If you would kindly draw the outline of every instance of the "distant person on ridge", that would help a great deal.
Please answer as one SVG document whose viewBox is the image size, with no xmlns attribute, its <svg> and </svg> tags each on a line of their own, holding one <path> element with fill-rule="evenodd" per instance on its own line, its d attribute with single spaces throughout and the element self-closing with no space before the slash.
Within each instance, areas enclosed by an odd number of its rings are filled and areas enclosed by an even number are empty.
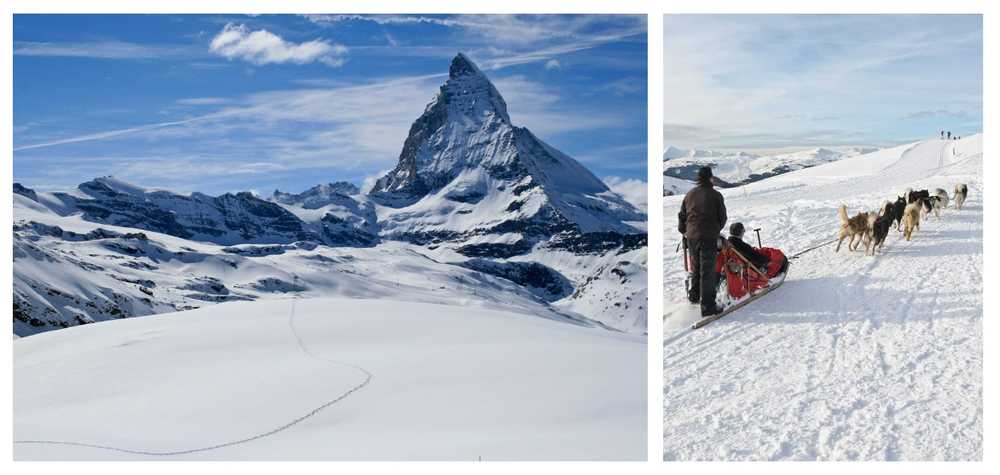
<svg viewBox="0 0 1000 475">
<path fill-rule="evenodd" d="M 951 140 L 951 132 L 949 131 L 948 130 L 947 135 L 948 139 Z"/>
<path fill-rule="evenodd" d="M 699 169 L 697 177 L 698 184 L 685 195 L 679 215 L 679 230 L 687 239 L 693 262 L 692 280 L 688 298 L 691 303 L 700 303 L 702 317 L 718 314 L 721 310 L 716 305 L 715 297 L 718 277 L 716 270 L 719 235 L 727 220 L 727 214 L 723 196 L 713 188 L 711 167 L 706 166 Z"/>
<path fill-rule="evenodd" d="M 945 138 L 945 132 L 943 130 L 940 132 L 940 136 L 942 140 Z"/>
</svg>

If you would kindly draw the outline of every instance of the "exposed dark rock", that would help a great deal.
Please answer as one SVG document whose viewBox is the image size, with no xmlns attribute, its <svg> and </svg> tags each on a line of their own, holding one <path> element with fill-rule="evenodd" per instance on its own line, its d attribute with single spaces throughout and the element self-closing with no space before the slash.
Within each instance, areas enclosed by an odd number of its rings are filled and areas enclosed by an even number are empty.
<svg viewBox="0 0 1000 475">
<path fill-rule="evenodd" d="M 555 301 L 570 295 L 573 290 L 572 283 L 560 273 L 544 265 L 533 262 L 499 262 L 483 259 L 471 259 L 459 265 L 467 268 L 503 278 L 530 289 L 547 301 Z"/>
<path fill-rule="evenodd" d="M 627 252 L 647 246 L 647 234 L 623 234 L 603 232 L 601 233 L 565 233 L 554 238 L 545 245 L 549 248 L 566 250 L 578 254 L 595 254 L 613 251 L 620 253 Z"/>
<path fill-rule="evenodd" d="M 464 256 L 471 257 L 502 258 L 507 258 L 527 253 L 531 250 L 533 246 L 531 242 L 523 239 L 512 243 L 481 243 L 462 246 L 455 250 Z"/>
<path fill-rule="evenodd" d="M 13 192 L 20 195 L 24 196 L 34 201 L 37 201 L 37 195 L 35 191 L 29 188 L 23 186 L 19 183 L 13 183 Z"/>
</svg>

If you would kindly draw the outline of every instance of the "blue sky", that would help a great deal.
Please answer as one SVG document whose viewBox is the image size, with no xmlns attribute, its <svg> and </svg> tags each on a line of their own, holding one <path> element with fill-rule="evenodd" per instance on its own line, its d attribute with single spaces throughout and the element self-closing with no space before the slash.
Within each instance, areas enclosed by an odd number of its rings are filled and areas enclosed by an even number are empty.
<svg viewBox="0 0 1000 475">
<path fill-rule="evenodd" d="M 982 131 L 982 20 L 980 15 L 666 15 L 664 21 L 664 135 L 665 145 L 693 148 L 763 150 L 834 145 L 892 145 L 934 136 L 944 129 L 964 136 Z"/>
<path fill-rule="evenodd" d="M 513 123 L 529 127 L 537 136 L 586 164 L 595 174 L 614 183 L 635 185 L 646 177 L 646 24 L 644 16 L 478 16 L 472 15 L 350 16 L 86 15 L 14 15 L 14 179 L 39 189 L 67 189 L 96 176 L 113 175 L 139 184 L 185 192 L 301 190 L 321 182 L 348 180 L 360 185 L 394 166 L 411 122 L 418 117 L 446 77 L 451 58 L 461 50 L 478 63 L 505 97 Z"/>
</svg>

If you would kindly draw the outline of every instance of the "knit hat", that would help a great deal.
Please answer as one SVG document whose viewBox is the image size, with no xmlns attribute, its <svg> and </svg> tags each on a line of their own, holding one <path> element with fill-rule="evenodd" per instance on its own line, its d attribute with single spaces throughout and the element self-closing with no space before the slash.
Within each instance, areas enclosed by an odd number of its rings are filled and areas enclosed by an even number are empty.
<svg viewBox="0 0 1000 475">
<path fill-rule="evenodd" d="M 697 178 L 699 183 L 710 183 L 713 176 L 711 167 L 707 166 L 702 166 L 698 171 Z"/>
</svg>

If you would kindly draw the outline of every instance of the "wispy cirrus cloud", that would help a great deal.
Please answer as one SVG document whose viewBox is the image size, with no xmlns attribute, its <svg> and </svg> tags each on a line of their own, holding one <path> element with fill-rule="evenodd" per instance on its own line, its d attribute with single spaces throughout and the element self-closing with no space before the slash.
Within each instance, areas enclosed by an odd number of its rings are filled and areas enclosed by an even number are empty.
<svg viewBox="0 0 1000 475">
<path fill-rule="evenodd" d="M 176 104 L 183 105 L 195 106 L 218 105 L 229 103 L 231 100 L 226 98 L 216 97 L 199 97 L 197 98 L 186 98 L 175 101 Z"/>
<path fill-rule="evenodd" d="M 214 112 L 186 119 L 162 122 L 89 134 L 15 147 L 14 151 L 21 151 L 89 141 L 105 140 L 140 134 L 152 137 L 183 136 L 195 134 L 223 134 L 236 129 L 276 133 L 282 125 L 298 128 L 303 124 L 318 124 L 323 130 L 308 132 L 308 137 L 287 140 L 281 147 L 285 152 L 300 142 L 306 148 L 322 146 L 363 156 L 387 156 L 396 154 L 411 123 L 435 94 L 439 85 L 448 75 L 442 74 L 397 77 L 360 85 L 346 85 L 335 82 L 308 82 L 309 88 L 260 92 L 233 99 L 211 97 L 180 99 L 176 103 L 186 105 L 225 105 Z M 597 130 L 618 125 L 624 120 L 621 116 L 612 112 L 599 115 L 583 114 L 560 96 L 558 89 L 520 75 L 497 77 L 493 81 L 504 96 L 510 108 L 513 121 L 545 137 L 581 130 Z M 400 142 L 386 141 L 383 137 L 398 137 Z"/>
<path fill-rule="evenodd" d="M 319 39 L 298 43 L 287 41 L 279 36 L 264 29 L 252 31 L 244 25 L 228 23 L 213 38 L 208 49 L 211 53 L 231 59 L 240 59 L 257 65 L 290 63 L 301 64 L 320 62 L 332 67 L 341 66 L 345 61 L 348 50 L 346 46 Z"/>
<path fill-rule="evenodd" d="M 165 128 L 179 126 L 201 121 L 213 119 L 226 115 L 225 113 L 216 113 L 187 119 L 148 124 L 142 126 L 118 129 L 72 137 L 47 142 L 24 145 L 13 147 L 15 152 L 83 142 L 107 139 Z"/>
<path fill-rule="evenodd" d="M 957 110 L 936 109 L 938 110 L 924 110 L 913 112 L 906 114 L 901 117 L 902 120 L 915 120 L 939 118 L 947 118 L 965 120 L 970 119 L 974 116 L 967 111 Z"/>
<path fill-rule="evenodd" d="M 728 148 L 747 143 L 766 149 L 800 139 L 803 146 L 827 139 L 829 145 L 849 142 L 853 144 L 897 143 L 931 135 L 943 127 L 974 131 L 981 129 L 982 51 L 982 23 L 979 15 L 666 15 L 664 26 L 664 141 L 685 148 Z M 967 115 L 937 113 L 941 111 L 972 111 Z"/>
<path fill-rule="evenodd" d="M 84 42 L 23 42 L 14 43 L 14 56 L 66 57 L 105 59 L 147 59 L 185 56 L 196 52 L 192 47 L 180 45 L 166 45 L 146 44 L 118 41 Z"/>
<path fill-rule="evenodd" d="M 610 17 L 579 15 L 499 15 L 501 14 L 436 16 L 422 15 L 342 15 L 304 15 L 311 21 L 318 24 L 334 24 L 346 21 L 366 21 L 384 25 L 429 24 L 461 29 L 468 33 L 498 45 L 529 45 L 561 38 L 573 38 L 580 39 L 590 37 L 589 29 L 599 22 L 606 22 Z M 636 34 L 645 33 L 645 17 L 637 15 L 619 15 L 619 29 Z"/>
<path fill-rule="evenodd" d="M 434 16 L 420 15 L 372 15 L 338 14 L 334 15 L 304 15 L 308 19 L 317 25 L 334 25 L 350 21 L 365 21 L 387 26 L 414 25 L 435 25 L 455 29 L 464 33 L 466 37 L 462 42 L 466 49 L 474 50 L 484 70 L 494 70 L 516 65 L 540 62 L 546 63 L 562 55 L 592 49 L 602 45 L 633 38 L 645 41 L 646 20 L 644 15 L 502 15 L 498 14 Z M 413 52 L 427 54 L 455 54 L 452 49 L 433 48 Z"/>
</svg>

